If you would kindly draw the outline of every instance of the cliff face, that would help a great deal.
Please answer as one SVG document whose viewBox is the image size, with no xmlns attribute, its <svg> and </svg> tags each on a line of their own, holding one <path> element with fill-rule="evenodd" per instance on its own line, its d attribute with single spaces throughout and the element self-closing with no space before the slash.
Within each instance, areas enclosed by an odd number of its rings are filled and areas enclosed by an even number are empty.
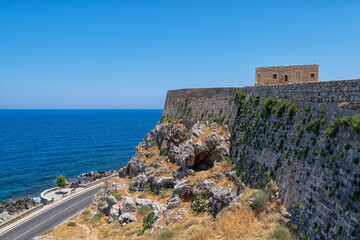
<svg viewBox="0 0 360 240">
<path fill-rule="evenodd" d="M 246 183 L 256 187 L 264 187 L 268 181 L 273 180 L 277 183 L 280 198 L 292 213 L 292 226 L 302 238 L 335 239 L 356 239 L 360 234 L 359 220 L 360 198 L 360 175 L 359 168 L 360 146 L 360 80 L 346 80 L 314 83 L 234 88 L 192 89 L 169 91 L 164 109 L 162 119 L 182 119 L 190 124 L 197 120 L 211 120 L 230 124 L 230 132 L 232 136 L 231 155 L 233 162 L 237 164 L 238 176 Z"/>
</svg>

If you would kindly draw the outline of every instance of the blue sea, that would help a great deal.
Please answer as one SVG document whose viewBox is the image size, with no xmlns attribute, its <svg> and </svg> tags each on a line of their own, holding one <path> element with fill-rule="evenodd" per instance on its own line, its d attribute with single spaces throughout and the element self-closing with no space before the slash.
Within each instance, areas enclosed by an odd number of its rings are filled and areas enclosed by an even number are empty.
<svg viewBox="0 0 360 240">
<path fill-rule="evenodd" d="M 63 174 L 68 178 L 73 178 L 82 173 L 93 171 L 104 171 L 117 170 L 125 165 L 134 154 L 134 149 L 141 141 L 147 133 L 152 130 L 160 119 L 162 110 L 0 110 L 0 201 L 6 201 L 13 197 L 17 198 L 28 197 L 38 197 L 41 191 L 55 186 L 56 175 Z"/>
</svg>

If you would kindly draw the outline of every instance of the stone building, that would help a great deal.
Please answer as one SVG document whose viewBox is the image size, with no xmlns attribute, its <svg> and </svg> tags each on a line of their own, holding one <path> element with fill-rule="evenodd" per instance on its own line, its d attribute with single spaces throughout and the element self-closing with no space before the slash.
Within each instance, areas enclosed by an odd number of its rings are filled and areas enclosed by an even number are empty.
<svg viewBox="0 0 360 240">
<path fill-rule="evenodd" d="M 264 67 L 257 67 L 255 70 L 256 74 L 256 78 L 255 85 L 267 85 L 280 84 L 295 83 L 318 82 L 318 73 L 319 65 L 315 64 L 310 65 L 298 65 L 286 66 Z"/>
</svg>

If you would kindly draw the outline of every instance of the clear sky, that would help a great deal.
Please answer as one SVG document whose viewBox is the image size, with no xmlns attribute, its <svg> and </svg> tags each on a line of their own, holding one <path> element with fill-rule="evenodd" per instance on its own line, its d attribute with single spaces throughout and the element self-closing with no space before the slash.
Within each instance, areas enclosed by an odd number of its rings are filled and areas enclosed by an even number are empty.
<svg viewBox="0 0 360 240">
<path fill-rule="evenodd" d="M 360 78 L 360 1 L 334 1 L 330 0 L 318 1 L 275 1 L 187 0 L 141 1 L 133 0 L 101 1 L 83 0 L 40 1 L 34 0 L 28 1 L 0 0 L 0 108 L 163 108 L 167 90 L 172 89 L 200 87 L 241 86 L 254 85 L 255 67 L 300 64 L 320 64 L 320 80 L 330 80 Z"/>
</svg>

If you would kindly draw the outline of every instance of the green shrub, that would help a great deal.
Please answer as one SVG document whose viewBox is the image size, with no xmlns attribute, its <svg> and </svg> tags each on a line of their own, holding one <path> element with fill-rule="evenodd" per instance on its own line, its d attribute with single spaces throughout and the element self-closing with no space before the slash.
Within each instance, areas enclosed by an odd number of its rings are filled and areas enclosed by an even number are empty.
<svg viewBox="0 0 360 240">
<path fill-rule="evenodd" d="M 269 195 L 266 191 L 262 190 L 259 190 L 256 194 L 253 199 L 253 202 L 254 210 L 260 211 L 264 209 L 267 204 L 269 199 Z"/>
<path fill-rule="evenodd" d="M 164 230 L 161 232 L 160 233 L 157 238 L 158 239 L 160 240 L 165 239 L 170 239 L 174 237 L 175 237 L 176 234 L 174 230 L 168 229 L 170 230 Z"/>
<path fill-rule="evenodd" d="M 277 226 L 273 233 L 270 234 L 270 239 L 283 240 L 287 240 L 292 239 L 292 237 L 289 231 L 286 227 L 281 226 Z"/>
<path fill-rule="evenodd" d="M 162 198 L 168 197 L 171 196 L 172 192 L 172 190 L 173 189 L 170 188 L 166 189 L 159 194 L 159 197 Z"/>
<path fill-rule="evenodd" d="M 70 222 L 66 225 L 69 226 L 76 226 L 76 222 Z"/>
<path fill-rule="evenodd" d="M 337 119 L 336 121 L 337 123 L 345 126 L 349 126 L 351 123 L 351 117 L 349 116 L 344 116 L 342 117 Z"/>
<path fill-rule="evenodd" d="M 154 213 L 155 212 L 151 212 L 146 216 L 144 217 L 143 222 L 143 228 L 139 231 L 138 235 L 142 235 L 146 230 L 151 228 L 156 221 L 157 219 Z"/>
<path fill-rule="evenodd" d="M 297 231 L 299 228 L 297 224 L 292 224 L 291 226 L 294 231 Z"/>
<path fill-rule="evenodd" d="M 316 134 L 317 135 L 319 134 L 320 124 L 321 123 L 317 120 L 314 120 L 310 121 L 306 127 L 306 129 L 308 132 L 312 132 Z"/>
<path fill-rule="evenodd" d="M 241 108 L 242 107 L 245 105 L 246 95 L 246 94 L 243 89 L 237 93 L 236 96 L 236 100 L 239 104 Z"/>
<path fill-rule="evenodd" d="M 353 116 L 352 121 L 352 126 L 353 130 L 354 130 L 359 133 L 360 133 L 360 114 Z"/>
<path fill-rule="evenodd" d="M 191 205 L 191 210 L 195 212 L 200 213 L 205 212 L 207 209 L 208 204 L 207 202 L 207 198 L 205 194 L 203 194 L 201 195 L 195 196 L 195 198 Z"/>
<path fill-rule="evenodd" d="M 150 212 L 151 208 L 148 206 L 142 206 L 138 209 L 138 213 L 141 215 L 146 215 Z"/>
<path fill-rule="evenodd" d="M 318 154 L 318 150 L 313 150 L 312 153 L 313 155 L 317 156 Z"/>
<path fill-rule="evenodd" d="M 89 215 L 90 213 L 90 211 L 88 210 L 86 210 L 82 212 L 82 215 Z"/>
<path fill-rule="evenodd" d="M 325 134 L 326 136 L 334 138 L 336 135 L 338 131 L 338 129 L 335 125 L 334 127 L 330 127 L 325 130 Z"/>
<path fill-rule="evenodd" d="M 146 197 L 146 193 L 144 192 L 140 194 L 139 193 L 138 198 L 145 198 Z"/>
<path fill-rule="evenodd" d="M 291 103 L 288 108 L 288 122 L 290 122 L 294 119 L 293 118 L 298 110 L 297 105 L 293 103 Z"/>
<path fill-rule="evenodd" d="M 344 149 L 347 150 L 349 150 L 351 146 L 349 145 L 351 144 L 345 143 L 344 145 Z"/>
<path fill-rule="evenodd" d="M 122 195 L 119 193 L 115 191 L 110 193 L 112 194 L 110 195 L 114 196 L 119 202 L 122 198 Z"/>
<path fill-rule="evenodd" d="M 231 157 L 227 156 L 228 157 L 224 157 L 222 160 L 222 162 L 227 162 L 228 166 L 232 166 L 233 164 Z"/>
<path fill-rule="evenodd" d="M 305 106 L 305 110 L 306 112 L 310 112 L 311 110 L 311 109 L 310 105 L 306 104 Z"/>
<path fill-rule="evenodd" d="M 287 105 L 288 105 L 286 101 L 282 100 L 277 100 L 278 106 L 277 112 L 276 113 L 277 117 L 281 117 L 284 113 L 286 111 Z"/>
<path fill-rule="evenodd" d="M 93 219 L 93 220 L 97 220 L 96 221 L 101 219 L 104 215 L 104 214 L 99 212 L 99 213 L 94 214 Z"/>
<path fill-rule="evenodd" d="M 275 98 L 271 97 L 267 98 L 264 98 L 263 103 L 263 110 L 262 114 L 263 118 L 267 118 L 271 116 L 273 106 L 277 103 L 277 100 Z"/>
</svg>

